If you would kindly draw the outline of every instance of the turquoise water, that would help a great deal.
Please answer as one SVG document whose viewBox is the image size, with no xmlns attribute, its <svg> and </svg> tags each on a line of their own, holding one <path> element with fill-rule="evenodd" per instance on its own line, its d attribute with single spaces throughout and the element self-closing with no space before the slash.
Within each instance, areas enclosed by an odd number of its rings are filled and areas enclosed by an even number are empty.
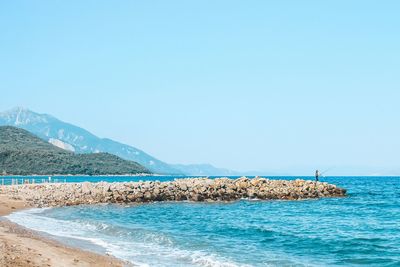
<svg viewBox="0 0 400 267">
<path fill-rule="evenodd" d="M 155 203 L 129 206 L 107 205 L 68 207 L 18 212 L 8 216 L 11 220 L 36 230 L 42 231 L 66 240 L 75 240 L 76 245 L 108 252 L 116 256 L 142 266 L 357 266 L 361 265 L 378 266 L 400 266 L 400 177 L 344 177 L 332 178 L 328 177 L 324 180 L 348 189 L 349 196 L 345 198 L 338 198 L 298 201 L 250 201 L 244 200 L 232 203 L 207 204 L 203 203 Z M 282 177 L 289 180 L 294 177 Z M 90 247 L 88 243 L 95 245 Z"/>
</svg>

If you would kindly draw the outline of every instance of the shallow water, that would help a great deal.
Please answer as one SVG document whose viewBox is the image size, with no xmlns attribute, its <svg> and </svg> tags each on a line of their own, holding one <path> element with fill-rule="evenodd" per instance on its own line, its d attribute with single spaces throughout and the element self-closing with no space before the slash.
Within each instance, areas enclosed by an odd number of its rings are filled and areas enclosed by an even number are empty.
<svg viewBox="0 0 400 267">
<path fill-rule="evenodd" d="M 77 244 L 92 243 L 116 256 L 142 266 L 353 266 L 363 265 L 378 266 L 400 266 L 400 177 L 339 177 L 337 178 L 325 178 L 326 181 L 348 189 L 348 197 L 298 201 L 250 201 L 244 200 L 232 203 L 155 203 L 129 206 L 107 205 L 68 207 L 49 209 L 24 211 L 11 214 L 8 218 L 27 227 L 60 237 L 85 241 Z M 289 180 L 295 177 L 282 177 Z"/>
</svg>

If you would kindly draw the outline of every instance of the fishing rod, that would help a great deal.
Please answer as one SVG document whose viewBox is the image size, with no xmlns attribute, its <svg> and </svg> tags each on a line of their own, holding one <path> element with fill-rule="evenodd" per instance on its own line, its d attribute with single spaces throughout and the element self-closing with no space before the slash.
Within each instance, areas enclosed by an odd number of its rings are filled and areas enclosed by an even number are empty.
<svg viewBox="0 0 400 267">
<path fill-rule="evenodd" d="M 326 177 L 322 175 L 329 171 L 335 168 L 336 167 L 332 167 L 328 169 L 327 169 L 319 174 L 319 176 L 324 177 Z"/>
</svg>

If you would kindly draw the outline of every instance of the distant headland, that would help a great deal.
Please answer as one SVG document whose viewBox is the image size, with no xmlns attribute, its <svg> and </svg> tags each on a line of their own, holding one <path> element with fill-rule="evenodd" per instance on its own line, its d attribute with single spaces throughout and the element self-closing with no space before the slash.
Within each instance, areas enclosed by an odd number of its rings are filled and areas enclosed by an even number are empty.
<svg viewBox="0 0 400 267">
<path fill-rule="evenodd" d="M 151 173 L 148 169 L 135 162 L 122 159 L 117 156 L 107 153 L 76 154 L 72 152 L 59 148 L 37 137 L 25 130 L 19 128 L 8 126 L 0 126 L 0 174 L 5 175 L 9 174 L 12 175 L 70 175 L 126 175 L 147 174 Z"/>
</svg>

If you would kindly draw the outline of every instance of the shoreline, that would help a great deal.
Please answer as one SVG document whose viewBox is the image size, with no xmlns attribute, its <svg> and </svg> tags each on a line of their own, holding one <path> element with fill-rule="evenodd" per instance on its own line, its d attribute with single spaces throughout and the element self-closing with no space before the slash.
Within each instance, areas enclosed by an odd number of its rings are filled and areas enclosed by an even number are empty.
<svg viewBox="0 0 400 267">
<path fill-rule="evenodd" d="M 97 266 L 104 267 L 113 266 L 122 267 L 130 264 L 112 256 L 104 255 L 73 247 L 68 246 L 51 238 L 46 237 L 40 233 L 24 227 L 10 221 L 5 216 L 15 212 L 33 207 L 26 202 L 21 200 L 16 200 L 0 194 L 0 266 L 4 267 L 59 266 L 80 266 L 84 267 L 89 266 Z"/>
<path fill-rule="evenodd" d="M 327 183 L 299 180 L 271 180 L 259 177 L 250 179 L 246 177 L 235 179 L 229 179 L 225 177 L 216 179 L 198 178 L 177 179 L 173 181 L 116 182 L 112 183 L 102 182 L 94 183 L 90 182 L 76 183 L 8 185 L 0 186 L 0 256 L 0 266 L 8 267 L 47 266 L 133 266 L 129 263 L 108 255 L 103 255 L 78 248 L 71 247 L 37 232 L 16 224 L 2 217 L 19 210 L 33 208 L 57 207 L 74 205 L 112 203 L 119 204 L 179 201 L 204 202 L 231 202 L 245 198 L 249 199 L 270 200 L 299 200 L 334 197 L 342 197 L 346 195 L 346 190 Z"/>
</svg>

